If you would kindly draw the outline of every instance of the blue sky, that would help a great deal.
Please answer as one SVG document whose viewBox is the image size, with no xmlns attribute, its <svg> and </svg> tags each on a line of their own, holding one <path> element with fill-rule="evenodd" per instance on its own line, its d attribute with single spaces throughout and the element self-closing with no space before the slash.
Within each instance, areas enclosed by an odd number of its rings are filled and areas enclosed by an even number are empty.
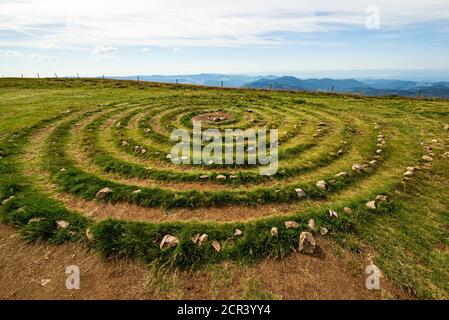
<svg viewBox="0 0 449 320">
<path fill-rule="evenodd" d="M 6 76 L 35 76 L 38 72 L 44 76 L 52 76 L 55 72 L 60 76 L 79 74 L 83 76 L 153 74 L 179 74 L 209 72 L 222 73 L 294 74 L 298 75 L 316 72 L 332 76 L 332 70 L 395 69 L 449 70 L 449 4 L 448 0 L 410 1 L 318 0 L 313 1 L 283 0 L 268 2 L 249 0 L 175 0 L 156 1 L 152 0 L 84 0 L 72 1 L 50 0 L 0 0 L 0 74 Z"/>
</svg>

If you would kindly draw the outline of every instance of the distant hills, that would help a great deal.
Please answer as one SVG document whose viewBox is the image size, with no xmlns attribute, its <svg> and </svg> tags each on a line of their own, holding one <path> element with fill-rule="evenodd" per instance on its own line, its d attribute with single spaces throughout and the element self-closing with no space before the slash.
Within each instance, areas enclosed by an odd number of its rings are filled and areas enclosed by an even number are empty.
<svg viewBox="0 0 449 320">
<path fill-rule="evenodd" d="M 180 83 L 213 86 L 236 87 L 263 89 L 267 89 L 271 86 L 272 90 L 290 90 L 307 91 L 330 92 L 333 87 L 334 92 L 361 94 L 371 96 L 395 95 L 413 97 L 419 94 L 424 97 L 449 98 L 449 82 L 420 82 L 403 80 L 387 79 L 332 79 L 328 78 L 314 79 L 302 79 L 292 76 L 278 76 L 272 75 L 262 76 L 240 75 L 210 74 L 204 73 L 203 74 L 181 75 L 138 75 L 140 81 L 148 81 L 168 83 Z M 136 80 L 137 76 L 130 76 L 128 77 L 111 77 L 115 79 Z"/>
</svg>

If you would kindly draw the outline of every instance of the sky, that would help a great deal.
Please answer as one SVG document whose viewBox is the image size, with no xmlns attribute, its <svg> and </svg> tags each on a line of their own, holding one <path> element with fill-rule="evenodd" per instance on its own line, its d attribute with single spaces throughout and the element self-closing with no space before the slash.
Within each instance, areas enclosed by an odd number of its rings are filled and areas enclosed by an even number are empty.
<svg viewBox="0 0 449 320">
<path fill-rule="evenodd" d="M 0 76 L 17 76 L 34 77 L 38 72 L 42 76 L 73 76 L 77 73 L 81 76 L 114 76 L 164 74 L 216 73 L 241 74 L 310 74 L 320 71 L 330 76 L 340 70 L 414 70 L 442 72 L 449 70 L 449 1 L 445 0 L 337 0 L 279 0 L 273 1 L 251 0 L 42 0 L 0 0 Z"/>
</svg>

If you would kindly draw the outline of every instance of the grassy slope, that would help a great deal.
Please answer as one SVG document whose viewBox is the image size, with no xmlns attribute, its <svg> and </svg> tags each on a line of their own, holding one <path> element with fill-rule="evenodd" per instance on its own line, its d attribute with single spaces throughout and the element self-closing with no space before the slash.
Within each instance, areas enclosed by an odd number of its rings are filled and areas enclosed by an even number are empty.
<svg viewBox="0 0 449 320">
<path fill-rule="evenodd" d="M 449 273 L 447 269 L 449 262 L 449 165 L 447 160 L 436 159 L 432 170 L 418 172 L 419 178 L 395 195 L 395 204 L 388 214 L 361 220 L 353 233 L 346 235 L 340 234 L 336 240 L 346 249 L 376 253 L 375 261 L 381 269 L 385 273 L 398 284 L 411 290 L 414 294 L 424 298 L 449 298 Z M 125 84 L 115 81 L 89 81 L 39 80 L 25 80 L 19 81 L 4 79 L 0 81 L 0 139 L 10 133 L 32 125 L 43 119 L 49 118 L 67 109 L 76 110 L 88 110 L 100 104 L 139 99 L 148 97 L 149 90 L 140 90 L 138 85 L 134 83 Z M 390 117 L 394 117 L 394 110 L 410 109 L 411 113 L 423 117 L 423 121 L 415 124 L 417 130 L 432 134 L 439 130 L 435 123 L 449 123 L 449 103 L 428 101 L 417 102 L 404 99 L 394 99 L 371 98 L 358 101 L 359 107 L 374 108 L 378 103 L 392 107 Z M 163 85 L 151 88 L 151 94 L 163 93 L 169 91 L 185 90 Z M 335 104 L 341 109 L 346 108 L 343 97 L 335 98 Z M 307 94 L 307 99 L 320 101 L 324 96 Z"/>
</svg>

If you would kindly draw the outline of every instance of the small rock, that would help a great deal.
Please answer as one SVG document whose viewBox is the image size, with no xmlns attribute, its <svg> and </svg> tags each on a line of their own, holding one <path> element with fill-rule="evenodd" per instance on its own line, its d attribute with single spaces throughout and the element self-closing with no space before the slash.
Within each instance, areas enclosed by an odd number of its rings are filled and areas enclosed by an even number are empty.
<svg viewBox="0 0 449 320">
<path fill-rule="evenodd" d="M 377 162 L 377 160 L 372 160 L 369 162 L 371 165 L 375 165 Z"/>
<path fill-rule="evenodd" d="M 372 201 L 368 201 L 366 204 L 366 206 L 370 209 L 376 209 L 375 201 L 373 199 Z"/>
<path fill-rule="evenodd" d="M 97 192 L 95 197 L 98 198 L 103 198 L 108 194 L 114 192 L 108 187 L 106 187 Z"/>
<path fill-rule="evenodd" d="M 62 172 L 67 171 L 65 170 L 67 169 L 63 168 L 59 170 L 61 171 L 59 172 Z"/>
<path fill-rule="evenodd" d="M 327 185 L 325 181 L 323 180 L 321 180 L 317 182 L 316 185 L 319 189 L 324 190 L 326 189 Z"/>
<path fill-rule="evenodd" d="M 308 222 L 308 227 L 312 230 L 316 229 L 315 228 L 315 223 L 314 219 L 310 219 Z"/>
<path fill-rule="evenodd" d="M 141 193 L 141 190 L 139 189 L 134 191 L 133 190 L 133 194 L 137 194 Z"/>
<path fill-rule="evenodd" d="M 64 220 L 56 220 L 55 223 L 56 223 L 57 229 L 65 229 L 71 224 L 68 221 Z"/>
<path fill-rule="evenodd" d="M 221 247 L 220 243 L 216 240 L 212 240 L 212 243 L 211 244 L 214 250 L 218 253 L 221 251 Z"/>
<path fill-rule="evenodd" d="M 271 235 L 274 237 L 278 237 L 279 234 L 278 229 L 277 227 L 272 227 L 270 231 Z"/>
<path fill-rule="evenodd" d="M 201 234 L 199 233 L 197 234 L 195 234 L 191 239 L 194 244 L 197 244 L 199 238 Z"/>
<path fill-rule="evenodd" d="M 378 154 L 380 154 L 382 151 L 382 149 L 377 149 L 376 152 Z"/>
<path fill-rule="evenodd" d="M 285 224 L 286 229 L 295 229 L 299 227 L 298 223 L 294 221 L 286 221 Z"/>
<path fill-rule="evenodd" d="M 338 213 L 336 211 L 329 209 L 329 212 L 328 210 L 330 218 L 338 218 Z"/>
<path fill-rule="evenodd" d="M 425 155 L 421 158 L 424 160 L 428 162 L 434 161 L 433 160 L 433 158 L 427 155 Z"/>
<path fill-rule="evenodd" d="M 442 157 L 449 158 L 449 151 L 448 151 L 444 153 L 443 152 Z"/>
<path fill-rule="evenodd" d="M 90 228 L 87 228 L 85 233 L 88 240 L 91 241 L 94 239 L 94 236 Z"/>
<path fill-rule="evenodd" d="M 335 177 L 343 177 L 348 175 L 348 173 L 346 172 L 341 172 L 337 174 L 336 173 Z"/>
<path fill-rule="evenodd" d="M 337 152 L 338 155 L 340 155 L 344 153 L 345 152 L 341 149 L 340 148 Z"/>
<path fill-rule="evenodd" d="M 29 224 L 39 222 L 45 219 L 43 218 L 33 218 L 29 220 L 28 223 Z"/>
<path fill-rule="evenodd" d="M 388 197 L 384 195 L 377 195 L 375 199 L 377 201 L 387 201 L 388 199 Z"/>
<path fill-rule="evenodd" d="M 316 248 L 316 244 L 315 240 L 313 236 L 310 232 L 301 232 L 299 242 L 299 246 L 298 250 L 303 253 L 312 254 L 314 253 Z"/>
<path fill-rule="evenodd" d="M 344 209 L 343 209 L 345 213 L 349 214 L 350 216 L 353 212 L 352 209 L 348 207 L 344 207 Z"/>
<path fill-rule="evenodd" d="M 409 166 L 405 169 L 408 171 L 412 171 L 413 173 L 416 168 L 417 170 L 417 168 L 412 166 Z"/>
<path fill-rule="evenodd" d="M 230 175 L 229 178 L 232 179 L 236 179 L 237 177 L 237 175 Z"/>
<path fill-rule="evenodd" d="M 200 179 L 207 179 L 210 177 L 208 175 L 204 174 L 200 176 Z"/>
<path fill-rule="evenodd" d="M 413 171 L 407 170 L 403 175 L 407 177 L 409 177 L 413 175 L 415 173 Z"/>
<path fill-rule="evenodd" d="M 171 154 L 167 154 L 166 157 L 167 159 L 171 159 L 172 158 Z"/>
<path fill-rule="evenodd" d="M 2 201 L 2 205 L 6 204 L 7 203 L 15 198 L 15 196 L 10 196 L 10 197 Z"/>
<path fill-rule="evenodd" d="M 321 235 L 323 235 L 323 236 L 327 234 L 328 233 L 328 229 L 324 227 L 321 227 L 320 230 Z"/>
<path fill-rule="evenodd" d="M 198 246 L 200 246 L 208 240 L 208 235 L 204 233 L 205 234 L 200 235 L 198 239 Z"/>
<path fill-rule="evenodd" d="M 129 143 L 128 142 L 123 140 L 122 143 L 121 141 L 122 146 L 127 146 Z"/>
<path fill-rule="evenodd" d="M 226 178 L 226 176 L 224 175 L 217 175 L 216 178 L 218 180 L 225 180 Z"/>
<path fill-rule="evenodd" d="M 236 228 L 234 231 L 234 236 L 237 236 L 235 237 L 240 236 L 244 233 L 240 230 L 240 229 Z"/>
<path fill-rule="evenodd" d="M 179 239 L 176 237 L 169 234 L 168 234 L 164 236 L 160 244 L 160 249 L 163 250 L 163 249 L 175 246 L 179 244 Z"/>
<path fill-rule="evenodd" d="M 356 170 L 358 171 L 363 170 L 363 166 L 360 164 L 353 164 L 352 166 L 352 170 Z"/>
<path fill-rule="evenodd" d="M 295 191 L 298 197 L 300 198 L 305 197 L 306 193 L 305 195 L 305 191 L 300 188 L 296 188 Z"/>
</svg>

